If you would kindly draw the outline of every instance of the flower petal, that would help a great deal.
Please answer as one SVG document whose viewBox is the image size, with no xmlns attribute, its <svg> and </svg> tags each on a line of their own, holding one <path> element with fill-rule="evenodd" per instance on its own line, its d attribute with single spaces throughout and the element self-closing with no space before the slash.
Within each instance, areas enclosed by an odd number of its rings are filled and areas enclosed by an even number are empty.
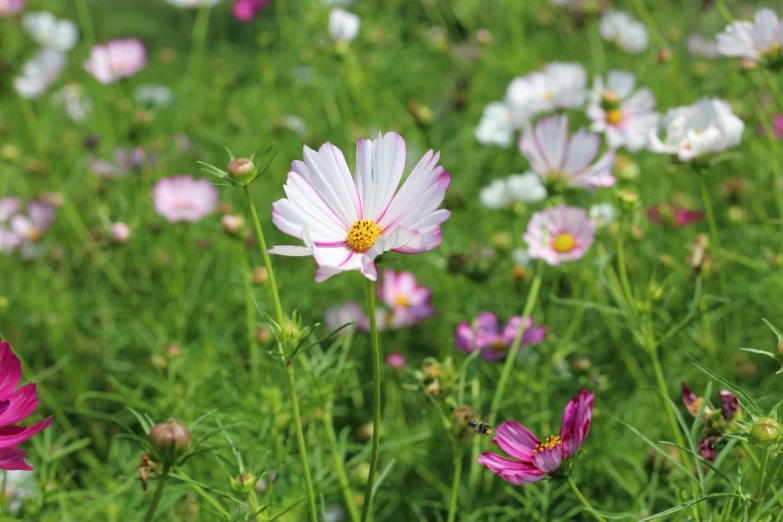
<svg viewBox="0 0 783 522">
<path fill-rule="evenodd" d="M 520 424 L 514 421 L 505 421 L 496 427 L 496 435 L 492 441 L 507 453 L 523 462 L 530 463 L 533 458 L 533 452 L 540 441 L 528 430 Z"/>
</svg>

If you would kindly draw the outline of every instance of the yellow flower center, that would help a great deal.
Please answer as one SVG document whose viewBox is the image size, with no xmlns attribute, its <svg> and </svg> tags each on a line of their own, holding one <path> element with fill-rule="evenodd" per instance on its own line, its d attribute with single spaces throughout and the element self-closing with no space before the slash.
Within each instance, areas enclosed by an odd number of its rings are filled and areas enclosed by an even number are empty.
<svg viewBox="0 0 783 522">
<path fill-rule="evenodd" d="M 42 236 L 41 232 L 37 227 L 33 227 L 29 230 L 28 235 L 28 240 L 32 242 L 36 242 L 40 240 Z"/>
<path fill-rule="evenodd" d="M 545 443 L 539 443 L 533 451 L 533 455 L 537 455 L 537 454 L 546 450 L 551 450 L 558 446 L 562 446 L 562 440 L 560 436 L 550 436 L 546 438 Z"/>
<path fill-rule="evenodd" d="M 617 125 L 621 123 L 623 119 L 623 116 L 621 111 L 617 109 L 613 109 L 608 111 L 606 116 L 607 122 L 613 125 Z"/>
<path fill-rule="evenodd" d="M 493 342 L 490 346 L 491 351 L 500 352 L 505 350 L 509 348 L 508 347 L 502 339 L 500 339 Z"/>
<path fill-rule="evenodd" d="M 357 220 L 351 227 L 348 232 L 347 243 L 354 251 L 363 253 L 370 249 L 375 243 L 382 233 L 382 229 L 372 220 Z"/>
<path fill-rule="evenodd" d="M 554 97 L 554 93 L 550 90 L 546 90 L 543 95 L 544 100 L 547 101 L 551 101 Z"/>
<path fill-rule="evenodd" d="M 691 415 L 696 416 L 701 408 L 701 407 L 703 403 L 703 399 L 702 397 L 698 397 L 696 401 L 688 407 L 688 409 L 691 414 Z"/>
<path fill-rule="evenodd" d="M 576 244 L 576 240 L 571 234 L 565 233 L 561 233 L 555 237 L 552 243 L 552 247 L 556 251 L 560 253 L 565 253 L 569 252 L 574 248 Z"/>
<path fill-rule="evenodd" d="M 397 306 L 405 308 L 409 306 L 409 301 L 407 297 L 403 295 L 398 295 L 395 300 L 395 302 Z"/>
</svg>

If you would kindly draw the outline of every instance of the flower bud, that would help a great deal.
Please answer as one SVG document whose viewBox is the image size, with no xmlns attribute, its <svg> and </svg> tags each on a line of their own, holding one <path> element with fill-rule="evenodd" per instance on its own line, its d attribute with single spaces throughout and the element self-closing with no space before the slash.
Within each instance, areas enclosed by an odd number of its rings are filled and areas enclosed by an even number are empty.
<svg viewBox="0 0 783 522">
<path fill-rule="evenodd" d="M 777 344 L 777 348 L 779 355 L 783 356 L 783 340 Z M 3 308 L 2 304 L 1 306 L 0 304 L 0 310 L 4 309 Z M 2 302 L 2 299 L 4 298 L 0 298 L 0 302 Z"/>
<path fill-rule="evenodd" d="M 640 167 L 632 159 L 625 155 L 619 154 L 616 157 L 613 169 L 614 174 L 620 179 L 628 181 L 638 178 L 640 174 Z"/>
<path fill-rule="evenodd" d="M 387 357 L 386 362 L 388 368 L 392 370 L 398 370 L 403 368 L 407 365 L 404 357 L 401 353 L 397 352 L 393 352 Z"/>
<path fill-rule="evenodd" d="M 234 478 L 231 483 L 231 487 L 236 491 L 242 493 L 248 493 L 254 488 L 256 480 L 255 481 L 255 476 L 249 473 L 245 473 Z"/>
<path fill-rule="evenodd" d="M 372 423 L 364 423 L 358 427 L 357 436 L 358 439 L 363 442 L 367 442 L 373 437 L 374 427 Z"/>
<path fill-rule="evenodd" d="M 776 442 L 779 438 L 780 434 L 780 427 L 777 421 L 770 417 L 763 417 L 756 420 L 751 430 L 751 435 L 755 441 L 764 444 L 768 444 Z"/>
<path fill-rule="evenodd" d="M 187 427 L 172 419 L 165 423 L 160 423 L 154 426 L 151 430 L 148 437 L 149 442 L 159 455 L 161 460 L 166 464 L 171 465 L 186 452 L 190 444 L 191 434 Z"/>
<path fill-rule="evenodd" d="M 672 60 L 672 54 L 671 50 L 667 49 L 662 49 L 658 52 L 657 57 L 657 59 L 659 63 L 666 63 Z"/>
<path fill-rule="evenodd" d="M 245 223 L 243 216 L 239 215 L 224 215 L 221 219 L 221 224 L 225 232 L 232 235 L 241 232 L 244 227 Z"/>
<path fill-rule="evenodd" d="M 267 282 L 269 277 L 267 269 L 264 267 L 258 267 L 253 271 L 252 278 L 253 283 L 257 285 L 262 285 Z"/>
<path fill-rule="evenodd" d="M 719 390 L 719 396 L 721 404 L 721 411 L 723 418 L 727 421 L 731 421 L 739 410 L 739 404 L 737 396 L 727 390 Z"/>
<path fill-rule="evenodd" d="M 434 112 L 428 107 L 422 104 L 411 98 L 408 105 L 408 111 L 418 124 L 424 127 L 431 125 L 434 119 Z"/>
<path fill-rule="evenodd" d="M 273 339 L 273 335 L 272 331 L 268 328 L 257 328 L 255 337 L 257 342 L 264 344 L 268 343 Z"/>
<path fill-rule="evenodd" d="M 639 196 L 634 192 L 627 190 L 618 190 L 616 194 L 620 208 L 625 211 L 631 211 L 638 205 L 639 201 Z"/>
<path fill-rule="evenodd" d="M 112 241 L 118 244 L 123 244 L 130 238 L 131 232 L 130 228 L 126 224 L 121 222 L 116 222 L 111 227 L 111 235 Z"/>
<path fill-rule="evenodd" d="M 227 169 L 230 176 L 235 179 L 241 179 L 249 177 L 255 173 L 255 166 L 250 159 L 244 158 L 240 158 L 230 161 L 228 164 Z"/>
</svg>

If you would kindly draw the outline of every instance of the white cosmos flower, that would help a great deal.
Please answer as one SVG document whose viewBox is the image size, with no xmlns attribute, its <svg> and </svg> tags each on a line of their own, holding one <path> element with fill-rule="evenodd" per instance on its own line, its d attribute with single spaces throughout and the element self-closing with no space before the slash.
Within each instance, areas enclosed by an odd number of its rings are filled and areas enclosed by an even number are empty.
<svg viewBox="0 0 783 522">
<path fill-rule="evenodd" d="M 92 111 L 93 107 L 93 103 L 89 97 L 85 92 L 81 85 L 75 83 L 71 83 L 66 85 L 51 96 L 51 103 L 56 106 L 64 106 L 66 113 L 70 119 L 76 123 L 83 123 Z"/>
<path fill-rule="evenodd" d="M 650 132 L 657 130 L 660 116 L 654 110 L 655 100 L 649 88 L 636 89 L 636 78 L 632 73 L 613 70 L 608 73 L 606 81 L 600 76 L 595 77 L 593 90 L 591 92 L 587 115 L 592 120 L 591 131 L 605 133 L 610 148 L 626 147 L 633 152 L 647 147 Z"/>
<path fill-rule="evenodd" d="M 519 128 L 537 115 L 557 109 L 566 109 L 578 107 L 584 102 L 586 91 L 587 76 L 585 70 L 580 64 L 554 62 L 549 64 L 540 72 L 534 72 L 523 77 L 515 78 L 510 84 L 506 93 L 505 102 L 512 112 L 514 124 Z"/>
<path fill-rule="evenodd" d="M 725 56 L 746 58 L 755 61 L 762 61 L 774 63 L 779 63 L 783 58 L 783 21 L 770 9 L 760 9 L 755 14 L 753 22 L 747 21 L 736 21 L 726 27 L 723 32 L 717 35 L 717 49 L 720 54 Z"/>
<path fill-rule="evenodd" d="M 173 101 L 174 96 L 170 88 L 164 85 L 156 84 L 150 84 L 146 85 L 141 85 L 136 88 L 134 92 L 134 98 L 136 103 L 142 106 L 157 108 L 169 105 Z"/>
<path fill-rule="evenodd" d="M 329 14 L 329 32 L 331 39 L 335 41 L 348 43 L 352 41 L 358 34 L 360 26 L 360 20 L 359 16 L 340 8 L 333 8 Z"/>
<path fill-rule="evenodd" d="M 40 46 L 62 52 L 66 52 L 70 50 L 75 46 L 78 36 L 78 31 L 74 23 L 66 19 L 58 20 L 51 12 L 27 12 L 23 18 L 23 26 L 25 30 Z"/>
<path fill-rule="evenodd" d="M 65 55 L 61 52 L 55 50 L 43 48 L 32 59 L 25 63 L 22 69 L 21 75 L 15 78 L 13 82 L 15 89 L 20 96 L 27 99 L 33 99 L 38 97 L 45 93 L 61 73 L 66 63 Z"/>
<path fill-rule="evenodd" d="M 663 119 L 662 124 L 666 131 L 666 138 L 662 141 L 654 131 L 651 135 L 650 151 L 666 154 L 676 154 L 681 161 L 688 161 L 706 154 L 719 152 L 739 144 L 741 140 L 744 124 L 733 112 L 728 102 L 715 98 L 703 98 L 694 104 L 670 110 Z"/>
<path fill-rule="evenodd" d="M 177 7 L 184 8 L 211 7 L 218 4 L 222 0 L 166 0 L 166 2 Z"/>
<path fill-rule="evenodd" d="M 479 198 L 482 204 L 486 207 L 494 209 L 507 209 L 518 203 L 534 203 L 545 199 L 547 195 L 546 189 L 538 175 L 532 172 L 522 174 L 513 174 L 508 178 L 495 180 L 480 191 Z"/>
<path fill-rule="evenodd" d="M 698 34 L 689 34 L 686 40 L 686 45 L 689 52 L 694 55 L 706 58 L 715 58 L 721 55 L 719 54 L 716 41 L 706 38 Z"/>
<path fill-rule="evenodd" d="M 512 112 L 506 104 L 502 102 L 492 102 L 485 107 L 480 121 L 474 132 L 476 138 L 479 143 L 486 145 L 496 145 L 503 148 L 508 148 L 513 144 L 515 127 L 513 123 L 513 116 Z"/>
<path fill-rule="evenodd" d="M 357 140 L 356 171 L 352 177 L 342 152 L 330 143 L 324 144 L 318 152 L 304 146 L 304 161 L 294 161 L 284 188 L 287 198 L 279 200 L 273 204 L 273 222 L 281 231 L 304 241 L 306 246 L 276 246 L 268 253 L 292 256 L 313 256 L 319 266 L 315 281 L 321 282 L 342 271 L 357 270 L 374 282 L 379 274 L 374 260 L 384 252 L 417 253 L 435 249 L 442 241 L 440 226 L 450 215 L 449 210 L 439 209 L 450 183 L 450 175 L 438 165 L 439 153 L 427 152 L 398 190 L 405 164 L 406 151 L 404 139 L 396 133 L 388 133 L 374 140 Z"/>
<path fill-rule="evenodd" d="M 598 228 L 607 226 L 615 220 L 616 214 L 616 209 L 611 203 L 605 202 L 591 206 L 589 210 L 589 216 Z"/>
<path fill-rule="evenodd" d="M 644 24 L 634 19 L 626 12 L 611 10 L 606 13 L 601 17 L 600 24 L 600 31 L 603 38 L 608 41 L 615 43 L 619 48 L 628 53 L 633 54 L 637 54 L 646 50 L 649 44 L 649 35 Z"/>
</svg>

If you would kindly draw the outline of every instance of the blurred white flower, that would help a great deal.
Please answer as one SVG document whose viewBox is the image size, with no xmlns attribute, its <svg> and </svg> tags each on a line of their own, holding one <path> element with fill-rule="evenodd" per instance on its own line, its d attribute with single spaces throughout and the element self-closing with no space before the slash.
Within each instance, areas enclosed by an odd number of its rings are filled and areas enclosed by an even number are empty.
<svg viewBox="0 0 783 522">
<path fill-rule="evenodd" d="M 67 84 L 51 96 L 51 101 L 54 106 L 64 106 L 66 113 L 70 119 L 76 123 L 83 123 L 87 118 L 93 109 L 93 104 L 91 100 L 84 90 L 81 85 L 74 83 Z"/>
<path fill-rule="evenodd" d="M 509 148 L 514 140 L 514 134 L 515 128 L 513 122 L 512 112 L 507 105 L 501 102 L 492 102 L 484 108 L 481 118 L 478 125 L 475 130 L 474 134 L 478 142 L 485 145 L 493 144 L 504 148 Z"/>
<path fill-rule="evenodd" d="M 151 85 L 141 85 L 136 88 L 134 92 L 134 99 L 137 104 L 148 107 L 162 107 L 170 104 L 173 100 L 173 93 L 167 86 L 163 85 L 149 84 Z"/>
<path fill-rule="evenodd" d="M 26 497 L 33 497 L 36 493 L 36 484 L 32 474 L 27 471 L 19 470 L 9 470 L 4 472 L 5 497 L 8 504 L 8 512 L 13 513 L 18 512 L 22 505 L 22 499 Z"/>
<path fill-rule="evenodd" d="M 51 12 L 29 12 L 24 14 L 23 21 L 23 25 L 24 29 L 40 46 L 62 52 L 70 51 L 76 44 L 78 37 L 78 31 L 74 23 L 66 19 L 58 20 Z"/>
<path fill-rule="evenodd" d="M 523 174 L 513 174 L 507 178 L 494 180 L 490 185 L 482 189 L 479 194 L 480 202 L 486 207 L 494 209 L 507 209 L 518 203 L 534 203 L 545 199 L 547 195 L 546 189 L 538 175 L 531 172 Z"/>
<path fill-rule="evenodd" d="M 166 0 L 166 2 L 177 7 L 184 8 L 213 7 L 223 0 Z"/>
<path fill-rule="evenodd" d="M 604 227 L 610 224 L 615 220 L 616 214 L 616 208 L 610 203 L 606 202 L 593 205 L 589 210 L 589 216 L 593 221 L 597 228 Z"/>
<path fill-rule="evenodd" d="M 676 154 L 681 161 L 688 161 L 708 153 L 716 153 L 737 145 L 741 142 L 744 123 L 735 115 L 727 102 L 716 98 L 704 98 L 692 105 L 676 108 L 669 111 L 664 118 L 662 124 L 666 131 L 666 137 L 662 142 L 655 131 L 651 134 L 650 151 L 666 154 Z"/>
<path fill-rule="evenodd" d="M 43 48 L 32 59 L 25 63 L 22 69 L 21 75 L 15 78 L 13 82 L 15 89 L 19 95 L 26 99 L 34 99 L 45 93 L 61 73 L 66 63 L 65 55 L 61 52 L 55 50 Z"/>
<path fill-rule="evenodd" d="M 580 106 L 585 101 L 587 77 L 585 70 L 580 64 L 554 62 L 549 64 L 540 72 L 534 72 L 523 77 L 516 77 L 510 84 L 506 93 L 505 102 L 512 112 L 514 124 L 518 129 L 537 115 L 557 109 L 568 109 Z"/>
<path fill-rule="evenodd" d="M 282 123 L 285 128 L 301 136 L 307 132 L 307 128 L 306 123 L 303 118 L 293 115 L 289 115 L 282 118 Z"/>
<path fill-rule="evenodd" d="M 762 61 L 777 64 L 783 60 L 783 21 L 770 9 L 761 9 L 755 12 L 754 22 L 746 21 L 735 21 L 726 27 L 723 32 L 717 35 L 717 50 L 723 56 L 746 58 L 755 61 Z"/>
<path fill-rule="evenodd" d="M 654 111 L 655 100 L 649 88 L 636 89 L 636 78 L 632 73 L 615 70 L 610 70 L 605 81 L 600 75 L 595 77 L 587 113 L 592 122 L 591 131 L 605 133 L 609 148 L 627 147 L 630 151 L 637 151 L 647 147 L 650 132 L 657 130 L 660 115 Z"/>
<path fill-rule="evenodd" d="M 607 12 L 601 17 L 600 24 L 600 31 L 603 38 L 608 41 L 615 43 L 619 48 L 628 53 L 633 54 L 641 53 L 647 49 L 649 42 L 649 36 L 644 24 L 634 19 L 626 12 L 612 10 Z"/>
<path fill-rule="evenodd" d="M 514 265 L 519 267 L 526 268 L 530 265 L 531 259 L 528 253 L 526 248 L 518 247 L 512 251 L 511 255 Z"/>
<path fill-rule="evenodd" d="M 359 16 L 340 8 L 333 8 L 329 14 L 329 31 L 331 39 L 340 42 L 350 43 L 358 34 L 360 26 L 360 20 Z"/>
<path fill-rule="evenodd" d="M 717 43 L 715 40 L 709 39 L 697 34 L 689 34 L 686 40 L 686 45 L 689 52 L 694 55 L 709 58 L 716 58 L 721 54 L 718 52 Z"/>
</svg>

